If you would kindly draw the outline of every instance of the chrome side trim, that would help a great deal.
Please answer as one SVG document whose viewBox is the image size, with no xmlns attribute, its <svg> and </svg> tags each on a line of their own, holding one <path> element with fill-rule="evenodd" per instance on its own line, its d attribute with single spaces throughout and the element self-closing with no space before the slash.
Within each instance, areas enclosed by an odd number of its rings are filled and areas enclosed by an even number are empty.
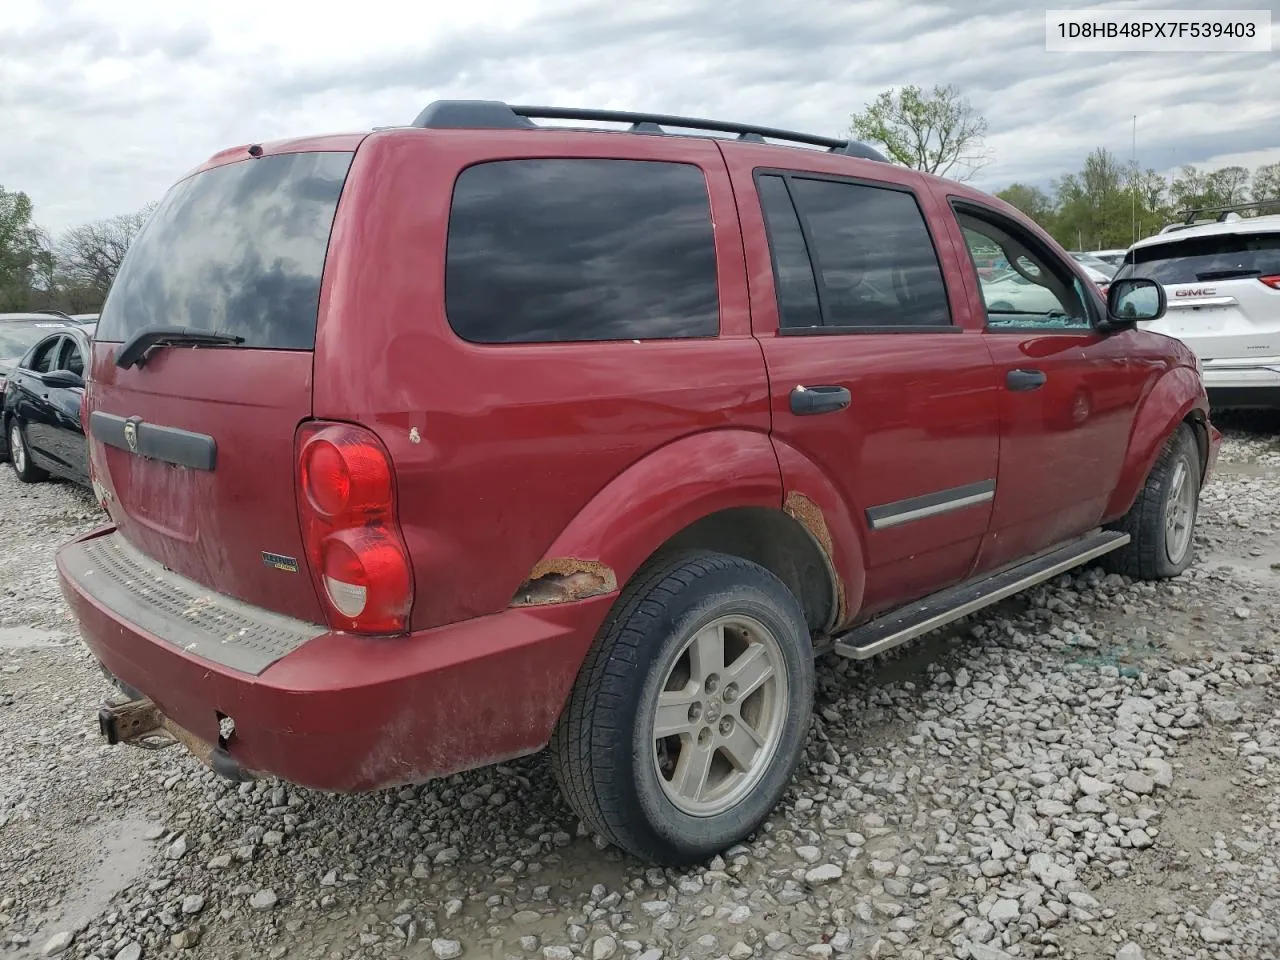
<svg viewBox="0 0 1280 960">
<path fill-rule="evenodd" d="M 872 530 L 879 530 L 965 508 L 993 500 L 997 481 L 991 479 L 869 508 L 866 513 L 868 524 Z"/>
</svg>

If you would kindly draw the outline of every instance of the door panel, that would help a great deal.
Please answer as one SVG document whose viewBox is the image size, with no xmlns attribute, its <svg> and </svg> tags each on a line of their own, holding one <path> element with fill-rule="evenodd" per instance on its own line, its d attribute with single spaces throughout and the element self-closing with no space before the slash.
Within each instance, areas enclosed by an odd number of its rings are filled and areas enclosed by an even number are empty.
<svg viewBox="0 0 1280 960">
<path fill-rule="evenodd" d="M 1094 328 L 1104 306 L 1074 262 L 1060 255 L 1022 224 L 997 211 L 963 199 L 947 224 L 957 241 L 972 255 L 968 268 L 972 308 L 986 318 L 984 337 L 1002 388 L 1000 403 L 1001 440 L 997 489 L 990 532 L 982 546 L 976 569 L 986 571 L 1082 534 L 1098 525 L 1122 468 L 1133 418 L 1146 374 L 1130 357 L 1125 336 L 1103 336 Z M 1012 266 L 1005 273 L 982 278 L 973 262 L 993 251 Z"/>
<path fill-rule="evenodd" d="M 998 460 L 998 388 L 991 359 L 978 329 L 966 329 L 968 303 L 942 282 L 937 260 L 953 255 L 945 244 L 935 253 L 915 196 L 916 174 L 867 162 L 877 181 L 824 180 L 822 190 L 797 190 L 795 183 L 813 176 L 761 169 L 777 155 L 743 148 L 727 156 L 744 230 L 754 329 L 764 352 L 770 379 L 773 437 L 789 454 L 782 458 L 787 494 L 804 492 L 787 466 L 795 450 L 824 473 L 859 527 L 866 586 L 850 595 L 846 623 L 865 618 L 967 577 L 991 515 Z M 798 387 L 821 395 L 818 401 L 794 402 Z M 837 185 L 870 193 L 844 195 Z M 847 390 L 848 404 L 830 399 Z"/>
<path fill-rule="evenodd" d="M 42 466 L 56 466 L 58 462 L 54 426 L 54 414 L 49 401 L 50 388 L 41 381 L 40 374 L 54 370 L 65 340 L 65 336 L 57 335 L 40 344 L 32 354 L 30 367 L 22 370 L 19 377 L 21 393 L 17 407 L 17 415 L 23 424 L 27 447 L 33 461 Z"/>
</svg>

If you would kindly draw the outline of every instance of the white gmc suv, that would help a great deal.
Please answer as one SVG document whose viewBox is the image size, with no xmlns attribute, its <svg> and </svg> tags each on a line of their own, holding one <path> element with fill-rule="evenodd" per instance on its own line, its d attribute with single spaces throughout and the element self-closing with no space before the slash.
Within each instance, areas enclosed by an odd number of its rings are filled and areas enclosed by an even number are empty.
<svg viewBox="0 0 1280 960">
<path fill-rule="evenodd" d="M 1181 339 L 1200 359 L 1203 381 L 1214 407 L 1280 407 L 1280 214 L 1175 228 L 1133 244 L 1114 280 L 1132 276 L 1151 278 L 1165 286 L 1169 307 L 1164 317 L 1140 326 Z"/>
</svg>

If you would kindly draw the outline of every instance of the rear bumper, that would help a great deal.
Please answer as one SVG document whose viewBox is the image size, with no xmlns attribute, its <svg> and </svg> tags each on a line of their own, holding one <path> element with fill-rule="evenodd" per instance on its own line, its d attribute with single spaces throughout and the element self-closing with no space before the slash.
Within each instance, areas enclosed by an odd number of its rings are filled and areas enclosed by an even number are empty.
<svg viewBox="0 0 1280 960">
<path fill-rule="evenodd" d="M 1227 389 L 1268 388 L 1280 390 L 1280 358 L 1268 358 L 1205 361 L 1202 365 L 1202 380 L 1208 390 Z"/>
<path fill-rule="evenodd" d="M 60 586 L 79 623 L 84 640 L 108 672 L 129 688 L 151 699 L 166 717 L 204 743 L 218 746 L 241 769 L 275 776 L 314 789 L 347 792 L 410 784 L 534 752 L 546 745 L 595 632 L 613 599 L 609 596 L 549 606 L 518 608 L 398 638 L 367 638 L 323 631 L 254 674 L 193 654 L 181 610 L 162 629 L 154 618 L 144 627 L 124 617 L 85 584 L 94 574 L 85 561 L 85 545 L 97 538 L 120 536 L 108 527 L 63 546 L 57 556 Z M 234 720 L 234 735 L 220 742 L 218 725 L 225 716 Z"/>
</svg>

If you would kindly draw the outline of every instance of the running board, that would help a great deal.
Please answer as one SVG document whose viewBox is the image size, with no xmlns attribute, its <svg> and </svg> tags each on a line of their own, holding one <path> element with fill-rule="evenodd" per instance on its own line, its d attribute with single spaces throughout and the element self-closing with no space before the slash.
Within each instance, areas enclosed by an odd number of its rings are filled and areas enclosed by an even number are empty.
<svg viewBox="0 0 1280 960">
<path fill-rule="evenodd" d="M 987 575 L 943 590 L 859 626 L 837 638 L 832 648 L 836 654 L 858 660 L 868 659 L 1030 587 L 1048 580 L 1129 543 L 1130 534 L 1116 531 L 1097 531 L 1067 545 Z"/>
</svg>

